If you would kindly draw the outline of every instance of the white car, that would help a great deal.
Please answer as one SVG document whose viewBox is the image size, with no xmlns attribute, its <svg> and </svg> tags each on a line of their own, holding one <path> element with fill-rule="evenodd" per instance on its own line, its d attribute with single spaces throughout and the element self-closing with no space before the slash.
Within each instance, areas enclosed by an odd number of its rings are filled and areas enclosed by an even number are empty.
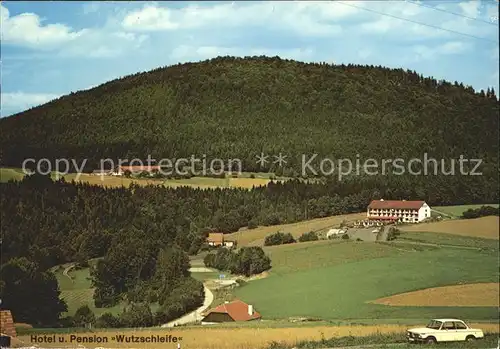
<svg viewBox="0 0 500 349">
<path fill-rule="evenodd" d="M 457 319 L 432 319 L 426 327 L 418 328 L 414 328 L 407 330 L 406 338 L 410 342 L 423 342 L 431 344 L 439 342 L 470 341 L 476 340 L 484 337 L 483 331 L 479 329 L 471 329 L 464 321 Z"/>
</svg>

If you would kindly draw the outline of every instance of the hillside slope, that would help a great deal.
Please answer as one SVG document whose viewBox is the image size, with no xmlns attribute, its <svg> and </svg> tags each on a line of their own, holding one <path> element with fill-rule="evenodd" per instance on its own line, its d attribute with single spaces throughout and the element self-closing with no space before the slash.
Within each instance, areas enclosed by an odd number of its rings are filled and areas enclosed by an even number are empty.
<svg viewBox="0 0 500 349">
<path fill-rule="evenodd" d="M 475 93 L 472 88 L 424 77 L 414 72 L 369 66 L 311 64 L 266 57 L 241 58 L 223 57 L 197 63 L 180 64 L 118 79 L 89 90 L 73 93 L 39 107 L 0 120 L 2 131 L 1 148 L 3 165 L 18 166 L 25 157 L 65 157 L 88 158 L 95 161 L 102 158 L 145 158 L 149 154 L 156 158 L 202 156 L 228 159 L 237 157 L 243 160 L 246 171 L 262 170 L 255 162 L 255 155 L 261 153 L 276 154 L 282 152 L 288 155 L 286 173 L 291 168 L 300 169 L 301 154 L 317 154 L 334 158 L 354 158 L 359 153 L 362 158 L 422 157 L 424 151 L 436 158 L 482 158 L 496 169 L 499 131 L 498 101 L 493 91 Z"/>
</svg>

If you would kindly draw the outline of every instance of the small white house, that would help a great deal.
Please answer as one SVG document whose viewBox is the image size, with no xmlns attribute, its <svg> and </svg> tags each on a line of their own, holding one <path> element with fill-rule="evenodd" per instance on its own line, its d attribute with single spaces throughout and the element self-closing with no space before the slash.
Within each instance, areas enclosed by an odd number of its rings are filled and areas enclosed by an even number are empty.
<svg viewBox="0 0 500 349">
<path fill-rule="evenodd" d="M 333 236 L 338 236 L 346 233 L 346 230 L 344 229 L 330 229 L 327 233 L 326 238 L 327 236 L 327 239 Z"/>
</svg>

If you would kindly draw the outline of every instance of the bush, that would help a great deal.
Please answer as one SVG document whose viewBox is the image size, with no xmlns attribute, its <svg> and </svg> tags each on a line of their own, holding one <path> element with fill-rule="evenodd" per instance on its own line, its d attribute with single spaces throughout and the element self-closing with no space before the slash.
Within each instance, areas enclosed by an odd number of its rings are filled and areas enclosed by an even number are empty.
<svg viewBox="0 0 500 349">
<path fill-rule="evenodd" d="M 391 227 L 388 232 L 387 237 L 387 241 L 391 241 L 396 239 L 400 234 L 400 231 L 397 229 L 393 227 Z"/>
<path fill-rule="evenodd" d="M 285 233 L 277 232 L 277 233 L 266 236 L 264 244 L 265 246 L 269 246 L 285 244 L 294 243 L 296 242 L 292 235 L 289 233 Z"/>
<path fill-rule="evenodd" d="M 258 225 L 257 224 L 254 220 L 250 220 L 248 223 L 248 229 L 252 229 L 257 228 Z"/>
<path fill-rule="evenodd" d="M 137 327 L 149 327 L 153 325 L 153 316 L 149 304 L 143 303 L 140 304 L 134 303 L 127 309 L 124 309 L 123 313 L 120 316 L 120 324 L 124 327 L 132 328 Z"/>
<path fill-rule="evenodd" d="M 364 241 L 362 239 L 358 238 L 357 237 L 356 241 Z"/>
<path fill-rule="evenodd" d="M 347 240 L 351 239 L 350 238 L 348 234 L 346 233 L 342 235 L 342 239 Z"/>
<path fill-rule="evenodd" d="M 258 274 L 271 268 L 271 261 L 269 257 L 265 255 L 265 254 L 261 247 L 243 247 L 235 254 L 232 262 L 230 268 L 231 273 L 236 274 L 241 274 L 247 276 L 247 277 L 256 274 Z"/>
<path fill-rule="evenodd" d="M 77 309 L 76 313 L 73 317 L 73 325 L 76 327 L 86 327 L 90 324 L 95 324 L 96 320 L 95 316 L 91 309 L 86 305 L 84 305 Z"/>
<path fill-rule="evenodd" d="M 305 233 L 301 236 L 299 238 L 299 242 L 314 241 L 320 240 L 316 232 L 312 231 L 311 232 Z"/>
<path fill-rule="evenodd" d="M 120 319 L 112 314 L 110 313 L 104 313 L 97 319 L 96 323 L 96 327 L 103 328 L 117 328 L 121 327 Z"/>
<path fill-rule="evenodd" d="M 261 247 L 243 247 L 236 253 L 231 250 L 223 248 L 218 249 L 216 253 L 210 253 L 205 256 L 204 261 L 205 266 L 217 269 L 221 271 L 229 271 L 234 274 L 241 274 L 247 276 L 260 273 L 271 268 L 271 261 L 269 257 L 265 255 L 265 254 Z"/>
<path fill-rule="evenodd" d="M 477 218 L 485 216 L 497 216 L 499 215 L 500 209 L 490 206 L 483 206 L 477 209 L 470 209 L 466 211 L 462 214 L 462 218 L 466 219 L 470 219 Z"/>
</svg>

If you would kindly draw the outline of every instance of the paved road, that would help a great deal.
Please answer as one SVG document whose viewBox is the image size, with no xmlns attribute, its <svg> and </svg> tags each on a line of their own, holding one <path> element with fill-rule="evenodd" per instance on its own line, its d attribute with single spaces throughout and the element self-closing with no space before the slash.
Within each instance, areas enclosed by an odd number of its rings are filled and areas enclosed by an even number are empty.
<svg viewBox="0 0 500 349">
<path fill-rule="evenodd" d="M 191 323 L 198 321 L 202 319 L 201 313 L 210 307 L 213 301 L 214 297 L 213 293 L 204 284 L 205 296 L 203 305 L 194 311 L 183 316 L 179 318 L 162 325 L 160 327 L 174 327 L 175 325 L 179 325 Z"/>
</svg>

